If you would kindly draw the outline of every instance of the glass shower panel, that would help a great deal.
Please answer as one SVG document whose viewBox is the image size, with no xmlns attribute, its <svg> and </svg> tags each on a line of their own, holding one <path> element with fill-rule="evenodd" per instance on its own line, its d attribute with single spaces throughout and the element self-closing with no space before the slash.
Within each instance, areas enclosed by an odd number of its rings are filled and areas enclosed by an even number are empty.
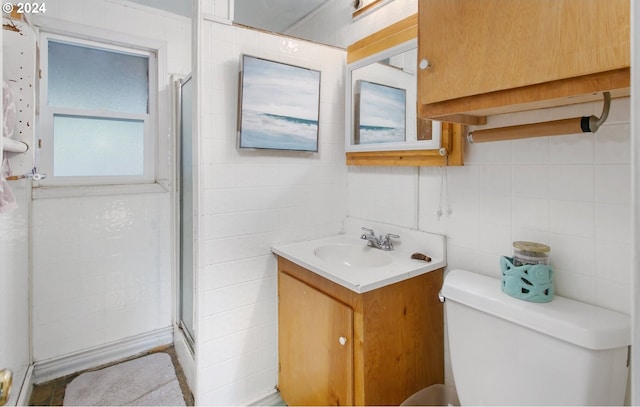
<svg viewBox="0 0 640 407">
<path fill-rule="evenodd" d="M 192 111 L 193 81 L 189 78 L 180 83 L 181 92 L 180 101 L 180 163 L 179 167 L 180 203 L 180 324 L 193 349 L 194 333 L 194 314 L 193 299 L 194 288 L 193 237 L 193 167 L 192 154 L 193 150 L 192 139 Z"/>
</svg>

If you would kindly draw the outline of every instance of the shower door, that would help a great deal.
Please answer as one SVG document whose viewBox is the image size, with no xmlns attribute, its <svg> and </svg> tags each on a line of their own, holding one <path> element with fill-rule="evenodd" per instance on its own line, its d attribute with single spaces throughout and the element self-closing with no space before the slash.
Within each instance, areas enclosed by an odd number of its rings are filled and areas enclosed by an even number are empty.
<svg viewBox="0 0 640 407">
<path fill-rule="evenodd" d="M 193 257 L 194 242 L 193 213 L 194 209 L 193 192 L 194 183 L 193 176 L 192 109 L 193 81 L 189 77 L 178 82 L 179 108 L 178 167 L 179 209 L 179 258 L 179 279 L 180 283 L 179 302 L 179 324 L 193 352 L 195 339 L 194 324 L 194 261 Z"/>
</svg>

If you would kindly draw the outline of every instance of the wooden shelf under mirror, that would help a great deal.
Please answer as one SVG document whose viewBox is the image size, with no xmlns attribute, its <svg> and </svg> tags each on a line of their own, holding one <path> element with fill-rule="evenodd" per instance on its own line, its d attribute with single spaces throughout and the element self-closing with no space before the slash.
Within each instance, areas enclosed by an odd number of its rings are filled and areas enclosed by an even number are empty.
<svg viewBox="0 0 640 407">
<path fill-rule="evenodd" d="M 442 123 L 442 146 L 448 154 L 446 155 L 441 155 L 439 150 L 411 150 L 389 151 L 355 152 L 346 152 L 346 161 L 347 165 L 376 166 L 463 166 L 464 140 L 463 126 L 458 124 L 448 123 Z"/>
</svg>

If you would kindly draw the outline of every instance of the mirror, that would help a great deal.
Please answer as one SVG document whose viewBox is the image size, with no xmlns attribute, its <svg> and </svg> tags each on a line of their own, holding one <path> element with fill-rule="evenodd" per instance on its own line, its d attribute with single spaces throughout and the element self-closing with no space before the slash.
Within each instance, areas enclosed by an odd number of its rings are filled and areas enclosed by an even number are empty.
<svg viewBox="0 0 640 407">
<path fill-rule="evenodd" d="M 417 119 L 417 40 L 413 39 L 358 60 L 347 66 L 347 77 L 346 114 L 346 152 L 414 150 L 431 150 L 440 148 L 441 130 L 440 122 Z"/>
</svg>

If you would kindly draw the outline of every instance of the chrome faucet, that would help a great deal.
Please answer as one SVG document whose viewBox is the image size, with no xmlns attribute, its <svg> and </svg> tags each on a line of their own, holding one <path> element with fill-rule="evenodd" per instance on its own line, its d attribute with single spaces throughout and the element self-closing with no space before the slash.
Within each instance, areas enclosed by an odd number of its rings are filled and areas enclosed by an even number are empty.
<svg viewBox="0 0 640 407">
<path fill-rule="evenodd" d="M 378 238 L 373 230 L 365 227 L 361 227 L 363 231 L 368 232 L 361 235 L 361 239 L 368 241 L 368 246 L 387 251 L 393 250 L 393 244 L 391 239 L 399 239 L 400 236 L 393 234 L 388 233 L 383 237 L 381 234 Z"/>
</svg>

